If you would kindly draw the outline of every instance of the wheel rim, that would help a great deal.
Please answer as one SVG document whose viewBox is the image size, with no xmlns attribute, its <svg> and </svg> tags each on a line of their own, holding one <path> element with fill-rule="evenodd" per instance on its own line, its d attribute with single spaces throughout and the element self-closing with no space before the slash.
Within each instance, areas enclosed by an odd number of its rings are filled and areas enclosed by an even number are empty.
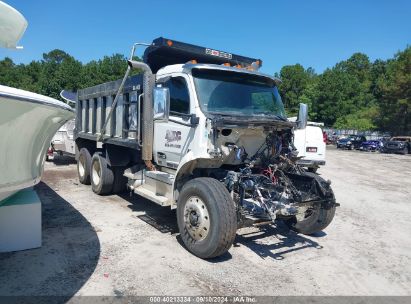
<svg viewBox="0 0 411 304">
<path fill-rule="evenodd" d="M 101 176 L 101 169 L 99 161 L 94 161 L 93 164 L 92 174 L 92 178 L 94 185 L 99 185 Z"/>
<path fill-rule="evenodd" d="M 80 155 L 78 164 L 78 169 L 80 177 L 84 177 L 85 173 L 85 163 L 84 165 L 85 159 L 84 161 L 84 156 Z"/>
<path fill-rule="evenodd" d="M 210 219 L 208 210 L 206 205 L 200 198 L 196 196 L 191 196 L 187 201 L 184 208 L 184 220 L 186 229 L 192 238 L 198 241 L 200 241 L 206 238 L 209 232 L 210 226 Z"/>
</svg>

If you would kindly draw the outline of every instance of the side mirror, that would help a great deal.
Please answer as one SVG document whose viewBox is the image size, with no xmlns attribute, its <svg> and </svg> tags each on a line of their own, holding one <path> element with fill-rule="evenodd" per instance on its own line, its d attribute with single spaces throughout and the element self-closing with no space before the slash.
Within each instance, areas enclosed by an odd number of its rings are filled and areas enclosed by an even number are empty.
<svg viewBox="0 0 411 304">
<path fill-rule="evenodd" d="M 155 87 L 153 91 L 153 97 L 154 102 L 153 109 L 153 119 L 156 120 L 166 121 L 167 122 L 169 118 L 170 100 L 170 95 L 169 90 L 168 88 L 160 87 Z"/>
<path fill-rule="evenodd" d="M 297 127 L 299 129 L 305 129 L 307 125 L 308 115 L 308 108 L 307 104 L 300 103 L 300 106 L 298 114 Z"/>
</svg>

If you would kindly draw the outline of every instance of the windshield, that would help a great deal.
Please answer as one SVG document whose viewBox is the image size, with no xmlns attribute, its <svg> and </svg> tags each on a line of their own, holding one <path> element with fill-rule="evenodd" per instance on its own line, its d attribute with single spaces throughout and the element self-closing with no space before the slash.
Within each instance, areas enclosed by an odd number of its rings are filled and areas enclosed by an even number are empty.
<svg viewBox="0 0 411 304">
<path fill-rule="evenodd" d="M 284 106 L 274 80 L 267 77 L 236 72 L 216 70 L 200 69 L 193 69 L 192 73 L 194 80 L 200 105 L 203 111 L 210 113 L 233 115 L 258 116 L 259 115 L 272 115 L 286 120 Z"/>
</svg>

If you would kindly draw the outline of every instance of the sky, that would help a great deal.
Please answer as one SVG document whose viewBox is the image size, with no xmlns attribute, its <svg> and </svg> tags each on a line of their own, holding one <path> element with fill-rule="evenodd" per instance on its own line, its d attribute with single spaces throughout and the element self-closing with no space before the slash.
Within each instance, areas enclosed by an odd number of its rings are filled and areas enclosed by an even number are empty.
<svg viewBox="0 0 411 304">
<path fill-rule="evenodd" d="M 311 67 L 319 73 L 358 52 L 366 53 L 371 60 L 391 58 L 397 52 L 411 44 L 411 0 L 362 0 L 333 0 L 270 0 L 237 0 L 203 1 L 175 0 L 119 0 L 111 1 L 73 0 L 67 1 L 45 0 L 2 0 L 21 12 L 29 22 L 28 29 L 19 44 L 24 46 L 24 50 L 10 50 L 0 49 L 0 58 L 11 57 L 15 63 L 28 63 L 42 58 L 42 54 L 57 48 L 63 50 L 84 63 L 117 53 L 128 55 L 133 42 L 150 42 L 159 36 L 263 60 L 261 71 L 270 74 L 280 71 L 282 66 L 300 63 L 306 68 Z M 141 55 L 143 50 L 139 50 L 136 55 Z"/>
</svg>

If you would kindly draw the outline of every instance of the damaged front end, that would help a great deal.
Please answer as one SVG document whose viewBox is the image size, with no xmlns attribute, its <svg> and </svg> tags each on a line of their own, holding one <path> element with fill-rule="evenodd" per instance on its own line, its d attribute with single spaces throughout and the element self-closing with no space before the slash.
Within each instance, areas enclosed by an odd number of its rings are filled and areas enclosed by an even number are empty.
<svg viewBox="0 0 411 304">
<path fill-rule="evenodd" d="M 230 168 L 232 170 L 225 170 L 223 181 L 231 194 L 237 208 L 238 227 L 273 223 L 276 219 L 282 219 L 292 228 L 301 232 L 309 234 L 324 229 L 332 220 L 337 204 L 332 190 L 330 186 L 330 181 L 326 181 L 318 175 L 306 171 L 296 163 L 298 154 L 292 143 L 292 133 L 290 129 L 265 130 L 266 140 L 253 156 L 249 156 L 245 148 L 231 143 L 230 148 L 243 165 Z"/>
</svg>

